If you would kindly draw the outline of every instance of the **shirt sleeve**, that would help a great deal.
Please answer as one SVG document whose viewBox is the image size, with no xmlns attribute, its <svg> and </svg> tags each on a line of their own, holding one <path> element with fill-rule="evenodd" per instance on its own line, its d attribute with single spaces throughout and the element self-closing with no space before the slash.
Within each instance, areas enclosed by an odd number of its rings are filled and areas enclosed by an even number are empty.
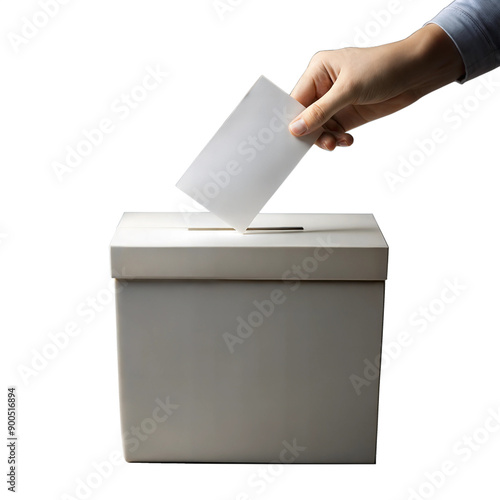
<svg viewBox="0 0 500 500">
<path fill-rule="evenodd" d="M 500 66 L 500 0 L 455 0 L 429 22 L 439 25 L 450 37 L 454 42 L 462 57 L 466 71 L 465 75 L 457 81 L 464 83 L 493 69 Z"/>
</svg>

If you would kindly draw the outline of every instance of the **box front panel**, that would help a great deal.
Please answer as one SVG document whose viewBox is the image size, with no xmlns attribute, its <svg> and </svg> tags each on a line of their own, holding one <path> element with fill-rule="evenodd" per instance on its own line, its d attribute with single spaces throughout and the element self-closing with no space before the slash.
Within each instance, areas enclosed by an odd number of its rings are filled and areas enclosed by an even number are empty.
<svg viewBox="0 0 500 500">
<path fill-rule="evenodd" d="M 135 280 L 117 283 L 117 306 L 121 415 L 125 454 L 127 461 L 204 462 L 371 463 L 375 460 L 378 400 L 378 373 L 364 374 L 365 360 L 376 363 L 380 354 L 383 316 L 384 282 L 270 281 L 198 281 Z"/>
</svg>

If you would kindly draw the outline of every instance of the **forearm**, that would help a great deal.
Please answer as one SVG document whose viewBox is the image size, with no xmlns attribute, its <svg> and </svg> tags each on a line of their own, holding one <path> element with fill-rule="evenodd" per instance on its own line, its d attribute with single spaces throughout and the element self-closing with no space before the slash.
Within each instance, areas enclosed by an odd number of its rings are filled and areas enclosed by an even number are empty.
<svg viewBox="0 0 500 500">
<path fill-rule="evenodd" d="M 465 67 L 461 56 L 455 44 L 447 34 L 437 24 L 428 24 L 406 39 L 401 41 L 400 49 L 409 62 L 405 69 L 408 88 L 413 91 L 418 98 L 459 79 L 465 74 Z"/>
</svg>

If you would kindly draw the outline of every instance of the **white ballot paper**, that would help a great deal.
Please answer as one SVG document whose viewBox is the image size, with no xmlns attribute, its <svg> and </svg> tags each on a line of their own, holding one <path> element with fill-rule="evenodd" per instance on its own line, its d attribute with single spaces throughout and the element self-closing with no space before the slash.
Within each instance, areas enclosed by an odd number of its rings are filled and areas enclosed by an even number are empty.
<svg viewBox="0 0 500 500">
<path fill-rule="evenodd" d="M 300 138 L 293 136 L 288 129 L 289 123 L 306 108 L 266 78 L 261 76 L 186 171 L 176 185 L 180 189 L 239 232 L 244 232 L 258 213 L 279 187 L 320 135 L 322 130 Z"/>
</svg>

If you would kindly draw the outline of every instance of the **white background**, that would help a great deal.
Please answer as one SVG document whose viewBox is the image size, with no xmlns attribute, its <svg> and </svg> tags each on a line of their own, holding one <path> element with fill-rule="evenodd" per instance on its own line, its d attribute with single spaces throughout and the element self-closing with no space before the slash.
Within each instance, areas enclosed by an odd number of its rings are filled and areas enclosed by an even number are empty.
<svg viewBox="0 0 500 500">
<path fill-rule="evenodd" d="M 263 210 L 269 212 L 374 212 L 390 247 L 383 349 L 394 348 L 382 372 L 377 466 L 290 465 L 261 491 L 247 484 L 262 465 L 118 464 L 100 481 L 93 465 L 121 453 L 119 421 L 114 303 L 110 298 L 109 242 L 123 211 L 175 211 L 190 201 L 173 185 L 261 73 L 289 92 L 316 51 L 349 45 L 378 44 L 405 37 L 429 20 L 448 1 L 360 0 L 356 2 L 244 0 L 220 17 L 211 0 L 171 1 L 72 0 L 19 45 L 24 25 L 42 10 L 37 0 L 20 0 L 1 3 L 0 23 L 1 45 L 0 114 L 1 118 L 0 247 L 1 276 L 0 287 L 4 406 L 7 385 L 17 385 L 19 403 L 19 454 L 18 499 L 83 498 L 76 485 L 91 480 L 90 498 L 203 498 L 210 499 L 277 498 L 408 499 L 413 488 L 423 498 L 458 499 L 499 497 L 500 432 L 483 430 L 489 414 L 500 410 L 498 358 L 499 266 L 498 261 L 499 191 L 498 114 L 500 107 L 500 71 L 464 85 L 452 84 L 399 113 L 353 131 L 354 147 L 329 153 L 314 147 Z M 58 179 L 53 162 L 64 162 L 68 147 L 75 147 L 105 117 L 115 126 L 78 166 Z M 81 332 L 30 377 L 21 376 L 19 367 L 27 366 L 68 323 L 76 323 Z M 129 114 L 116 111 L 116 101 L 140 84 L 150 66 L 170 74 L 143 98 Z M 386 179 L 387 171 L 396 172 L 403 158 L 419 164 L 392 191 Z M 445 478 L 439 488 L 424 483 L 446 461 L 453 462 L 455 473 Z M 465 287 L 450 305 L 439 301 L 448 279 Z M 415 322 L 420 307 L 433 306 L 432 321 Z M 443 129 L 446 139 L 434 147 L 427 142 L 436 128 Z M 91 297 L 102 299 L 99 312 L 83 314 Z M 396 342 L 403 331 L 411 336 L 411 344 L 398 349 Z M 481 444 L 464 445 L 464 435 L 474 436 Z M 426 141 L 428 154 L 420 153 L 416 141 Z M 376 14 L 395 6 L 391 15 Z M 467 116 L 459 119 L 458 108 L 465 109 Z M 1 459 L 6 465 L 6 447 Z"/>
</svg>

